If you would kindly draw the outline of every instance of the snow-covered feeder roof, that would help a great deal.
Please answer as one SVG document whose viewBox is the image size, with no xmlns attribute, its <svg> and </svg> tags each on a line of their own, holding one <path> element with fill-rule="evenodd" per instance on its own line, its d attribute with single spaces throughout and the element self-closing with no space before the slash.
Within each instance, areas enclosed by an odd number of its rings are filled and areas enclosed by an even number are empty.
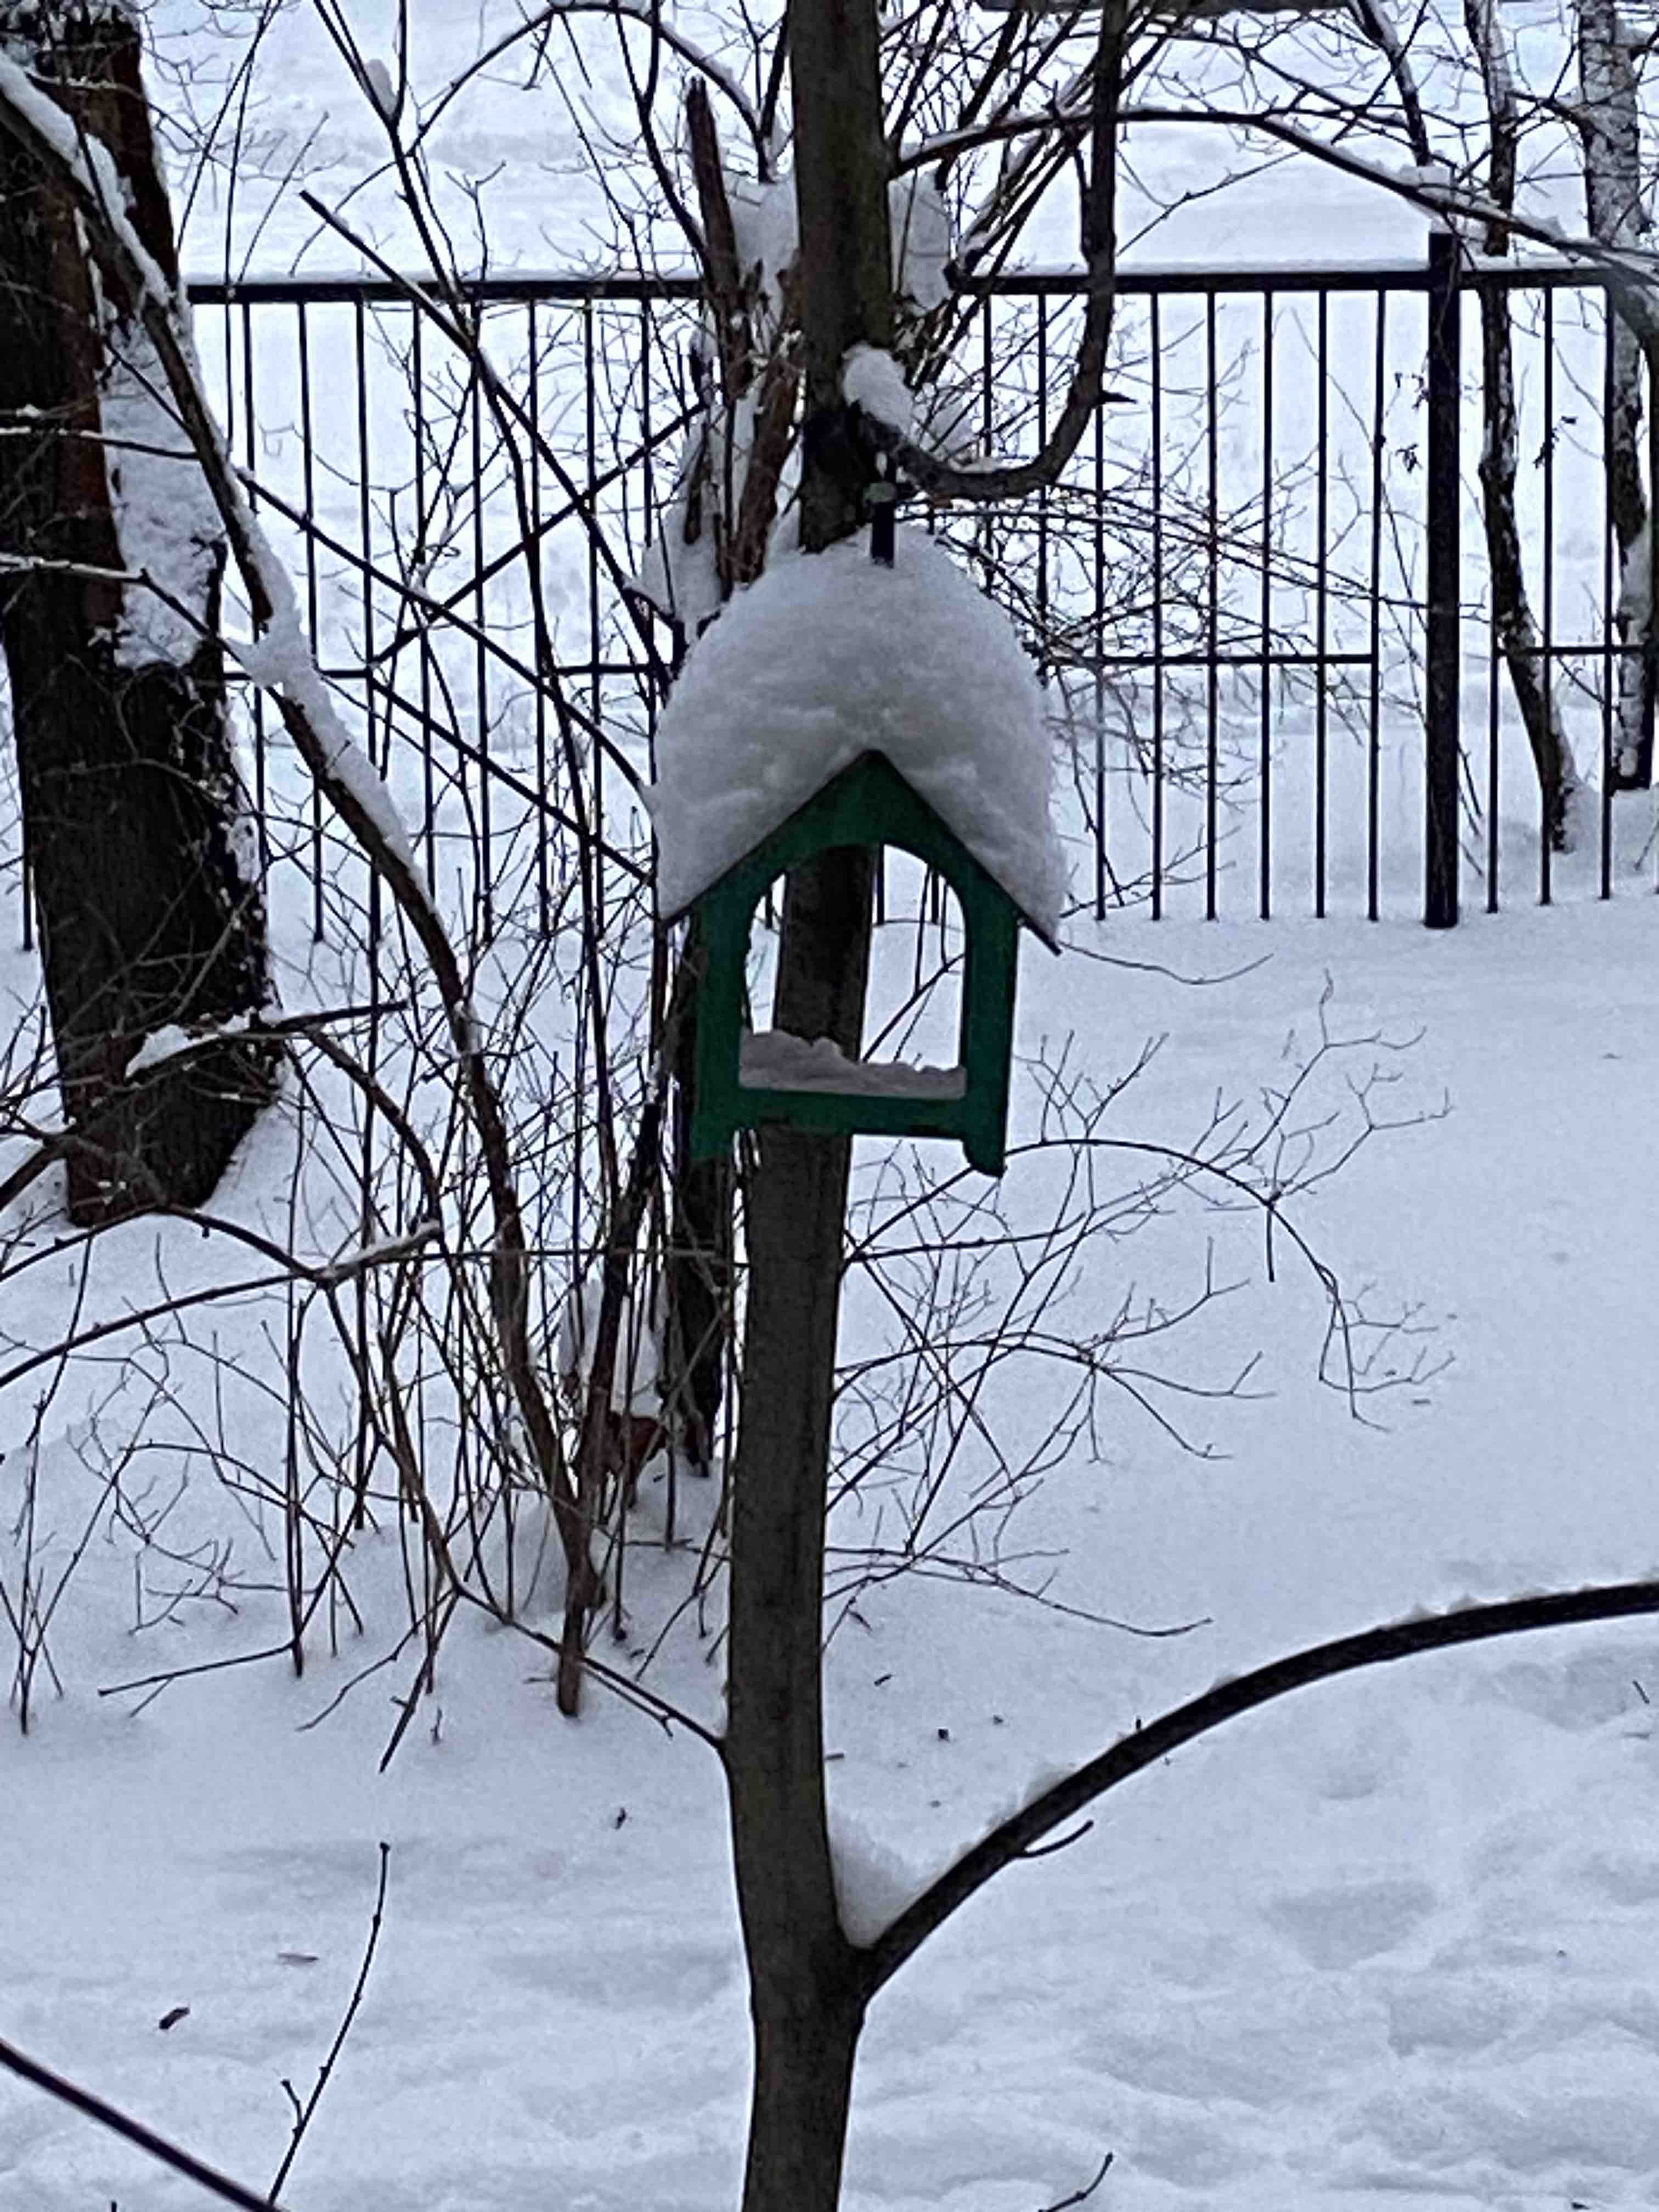
<svg viewBox="0 0 1659 2212">
<path fill-rule="evenodd" d="M 891 568 L 872 562 L 861 537 L 815 555 L 788 553 L 733 599 L 694 649 L 659 725 L 657 782 L 647 793 L 659 845 L 659 891 L 664 915 L 676 918 L 853 762 L 869 750 L 881 753 L 1049 944 L 1054 943 L 1066 889 L 1066 868 L 1049 812 L 1052 758 L 1036 675 L 1006 616 L 922 531 L 901 529 Z"/>
</svg>

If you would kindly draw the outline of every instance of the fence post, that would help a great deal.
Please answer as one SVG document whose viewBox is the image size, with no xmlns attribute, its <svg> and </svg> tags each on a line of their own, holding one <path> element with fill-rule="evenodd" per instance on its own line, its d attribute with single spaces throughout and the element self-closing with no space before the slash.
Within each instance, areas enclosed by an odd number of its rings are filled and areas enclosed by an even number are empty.
<svg viewBox="0 0 1659 2212">
<path fill-rule="evenodd" d="M 1458 921 L 1459 884 L 1458 815 L 1460 755 L 1461 588 L 1461 307 L 1458 240 L 1448 226 L 1437 222 L 1428 240 L 1427 337 L 1427 539 L 1425 637 L 1425 925 L 1437 928 L 1453 927 Z"/>
</svg>

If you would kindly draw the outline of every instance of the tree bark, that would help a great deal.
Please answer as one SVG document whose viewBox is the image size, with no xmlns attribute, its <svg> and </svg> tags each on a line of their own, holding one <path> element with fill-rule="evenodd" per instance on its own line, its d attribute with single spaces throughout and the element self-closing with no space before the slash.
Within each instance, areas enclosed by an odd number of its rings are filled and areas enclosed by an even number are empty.
<svg viewBox="0 0 1659 2212">
<path fill-rule="evenodd" d="M 158 1205 L 198 1205 L 209 1195 L 274 1085 L 273 1048 L 243 1036 L 135 1081 L 126 1073 L 143 1041 L 170 1024 L 205 1030 L 258 1013 L 270 1000 L 255 834 L 238 770 L 216 632 L 225 543 L 142 329 L 100 293 L 70 203 L 9 140 L 0 146 L 0 553 L 39 565 L 0 577 L 0 638 L 9 678 L 24 817 L 64 1111 L 75 1138 L 67 1152 L 70 1218 L 96 1224 Z M 141 79 L 137 21 L 118 6 L 0 7 L 0 40 L 115 159 L 139 238 L 169 281 L 178 282 L 174 241 Z M 142 563 L 188 611 L 171 610 L 141 586 L 69 570 L 129 571 Z"/>
<path fill-rule="evenodd" d="M 857 1954 L 841 1931 L 825 1817 L 821 1680 L 823 1558 L 834 1363 L 850 1139 L 763 1128 L 746 1214 L 749 1279 L 741 1435 L 732 1493 L 726 1752 L 738 1891 L 750 1978 L 755 2059 L 743 2212 L 833 2212 L 838 2199 L 855 2047 L 864 2010 Z"/>
<path fill-rule="evenodd" d="M 1517 438 L 1508 295 L 1487 287 L 1480 292 L 1483 370 L 1483 441 L 1479 468 L 1496 636 L 1528 737 L 1540 788 L 1545 834 L 1553 852 L 1571 850 L 1574 837 L 1573 809 L 1582 787 L 1541 654 L 1540 637 L 1527 593 L 1515 497 L 1517 467 Z"/>
<path fill-rule="evenodd" d="M 1510 308 L 1507 292 L 1481 288 L 1483 435 L 1480 473 L 1495 632 L 1532 751 L 1542 804 L 1544 833 L 1553 851 L 1568 851 L 1573 842 L 1573 811 L 1581 785 L 1554 697 L 1526 587 L 1516 507 L 1517 443 Z M 1501 209 L 1513 207 L 1521 122 L 1504 38 L 1493 0 L 1465 0 L 1465 18 L 1483 80 L 1490 131 L 1488 196 Z M 1500 257 L 1509 252 L 1508 231 L 1493 223 L 1484 240 L 1487 253 Z"/>
<path fill-rule="evenodd" d="M 1612 337 L 1611 407 L 1607 432 L 1609 509 L 1618 551 L 1619 592 L 1613 618 L 1620 643 L 1613 764 L 1613 788 L 1644 787 L 1651 782 L 1653 747 L 1652 589 L 1649 513 L 1642 467 L 1641 343 L 1626 317 L 1614 312 Z M 1579 132 L 1583 152 L 1588 228 L 1597 241 L 1619 249 L 1644 248 L 1650 229 L 1642 197 L 1640 124 L 1636 73 L 1627 29 L 1618 15 L 1615 0 L 1578 0 Z"/>
<path fill-rule="evenodd" d="M 866 1997 L 863 1957 L 841 1930 L 824 1800 L 821 1674 L 823 1543 L 834 1376 L 851 1140 L 763 1128 L 745 1212 L 748 1267 L 742 1421 L 732 1493 L 726 1755 L 737 1885 L 750 1973 L 755 2065 L 743 2212 L 833 2212 L 838 2200 L 854 2057 Z M 853 343 L 887 344 L 892 328 L 891 271 L 875 0 L 795 0 L 789 16 L 799 238 L 798 276 L 807 398 L 801 504 L 803 549 L 817 553 L 856 528 L 873 465 L 841 396 L 841 361 Z M 874 862 L 867 851 L 823 854 L 787 883 L 773 1018 L 777 1028 L 809 1039 L 826 1036 L 854 1058 L 861 1047 Z"/>
</svg>

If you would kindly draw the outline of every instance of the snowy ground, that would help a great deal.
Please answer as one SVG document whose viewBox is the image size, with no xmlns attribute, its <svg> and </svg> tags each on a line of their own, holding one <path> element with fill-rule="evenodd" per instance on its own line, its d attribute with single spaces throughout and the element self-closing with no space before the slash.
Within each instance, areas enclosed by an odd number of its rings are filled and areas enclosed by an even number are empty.
<svg viewBox="0 0 1659 2212">
<path fill-rule="evenodd" d="M 1225 1459 L 1199 1463 L 1127 1419 L 1103 1467 L 1068 1467 L 1034 1501 L 1024 1534 L 1064 1550 L 1055 1595 L 1149 1623 L 1208 1617 L 1187 1639 L 1153 1644 L 989 1594 L 905 1583 L 866 1601 L 830 1650 L 832 1789 L 837 1804 L 915 1865 L 938 1864 L 1047 1761 L 1084 1753 L 1226 1669 L 1434 1601 L 1650 1571 L 1658 1553 L 1640 1118 L 1656 1080 L 1659 908 L 1642 893 L 1426 933 L 1407 923 L 1119 927 L 1099 941 L 1188 974 L 1265 963 L 1207 991 L 1145 971 L 1027 957 L 1024 1043 L 1074 1028 L 1103 1072 L 1154 1030 L 1170 1042 L 1119 1121 L 1124 1134 L 1190 1130 L 1213 1091 L 1275 1079 L 1286 1031 L 1306 1034 L 1328 972 L 1340 1033 L 1423 1031 L 1389 1107 L 1453 1109 L 1367 1149 L 1305 1218 L 1346 1279 L 1421 1301 L 1452 1367 L 1357 1424 L 1311 1378 L 1318 1304 L 1289 1269 L 1220 1310 L 1209 1350 L 1265 1349 L 1266 1400 L 1200 1410 Z M 1127 1785 L 1070 1851 L 1004 1876 L 878 2001 L 860 2062 L 847 2198 L 860 2212 L 1036 2212 L 1116 2156 L 1097 2201 L 1121 2212 L 1648 2204 L 1659 2184 L 1659 1996 L 1652 1984 L 1659 1632 L 1620 1626 L 1429 1659 L 1303 1693 Z M 283 2197 L 295 2212 L 522 2205 L 708 2212 L 734 2201 L 746 2085 L 745 2013 L 718 1775 L 706 1750 L 599 1699 L 577 1726 L 561 1723 L 533 1651 L 462 1623 L 446 1648 L 438 1687 L 385 1778 L 375 1773 L 401 1675 L 373 1677 L 318 1728 L 302 1731 L 354 1669 L 351 1645 L 295 1682 L 279 1662 L 198 1678 L 149 1705 L 94 1692 L 157 1663 L 251 1650 L 278 1633 L 276 1604 L 137 1638 L 125 1559 L 96 1547 L 54 1644 L 68 1694 L 43 1699 L 32 1736 L 0 1735 L 0 2033 L 253 2183 L 270 2179 L 289 2138 L 285 2077 L 306 2094 L 351 1987 L 374 1898 L 378 1838 L 392 1844 L 386 1921 L 363 2010 Z M 203 2199 L 64 2109 L 10 2081 L 0 2087 L 0 2212 L 189 2207 Z M 714 1677 L 690 1645 L 658 1686 L 711 1713 Z"/>
<path fill-rule="evenodd" d="M 1223 985 L 1027 951 L 1021 1047 L 1075 1035 L 1103 1078 L 1159 1032 L 1169 1044 L 1121 1107 L 1118 1131 L 1180 1142 L 1227 1096 L 1282 1079 L 1286 1033 L 1307 1039 L 1328 975 L 1338 1033 L 1413 1036 L 1390 1108 L 1451 1112 L 1375 1143 L 1301 1217 L 1323 1255 L 1382 1306 L 1419 1301 L 1438 1378 L 1370 1403 L 1364 1426 L 1314 1380 L 1321 1302 L 1291 1265 L 1269 1289 L 1251 1224 L 1203 1217 L 1101 1261 L 1094 1295 L 1115 1304 L 1127 1270 L 1171 1297 L 1188 1285 L 1212 1233 L 1249 1287 L 1207 1316 L 1189 1355 L 1204 1376 L 1260 1348 L 1263 1399 L 1193 1410 L 1224 1457 L 1194 1460 L 1126 1412 L 1102 1462 L 1051 1476 L 1018 1532 L 1058 1557 L 1055 1598 L 1146 1624 L 1202 1620 L 1187 1638 L 1153 1644 L 992 1593 L 913 1582 L 866 1597 L 830 1650 L 831 1790 L 840 1811 L 917 1869 L 941 1864 L 1047 1763 L 1084 1755 L 1224 1671 L 1425 1603 L 1654 1571 L 1656 1527 L 1645 1111 L 1659 1077 L 1659 906 L 1634 883 L 1605 908 L 1565 869 L 1555 912 L 1528 908 L 1525 831 L 1505 827 L 1513 910 L 1432 937 L 1408 921 L 1111 923 L 1080 943 Z M 372 1675 L 313 1727 L 382 1638 L 317 1652 L 301 1681 L 279 1660 L 196 1676 L 158 1698 L 97 1692 L 162 1666 L 260 1650 L 283 1633 L 275 1588 L 137 1632 L 129 1549 L 98 1540 L 69 1584 L 29 1738 L 0 1731 L 0 2033 L 254 2185 L 270 2181 L 341 2016 L 368 1931 L 380 1838 L 392 1846 L 386 1920 L 366 2001 L 283 2197 L 291 2212 L 713 2212 L 736 2201 L 747 2082 L 746 2012 L 718 1771 L 705 1748 L 599 1698 L 574 1727 L 556 1717 L 544 1654 L 461 1619 L 446 1644 L 438 1686 L 384 1777 L 376 1772 L 407 1669 Z M 1109 1799 L 1070 1850 L 1004 1875 L 878 2000 L 860 2058 L 846 2197 L 854 2212 L 1036 2212 L 1115 2160 L 1094 2202 L 1110 2212 L 1559 2212 L 1659 2197 L 1657 1628 L 1619 1626 L 1433 1657 L 1311 1691 L 1206 1740 Z M 203 2196 L 34 2090 L 0 2079 L 0 2212 L 194 2212 Z M 497 265 L 549 265 L 588 251 L 592 204 L 541 164 L 568 146 L 550 97 L 495 88 L 459 116 L 441 159 L 505 172 L 488 200 Z M 343 191 L 374 156 L 374 124 L 312 22 L 284 15 L 267 59 L 273 167 L 326 114 L 322 182 Z M 1307 223 L 1292 172 L 1234 203 L 1200 202 L 1144 246 L 1152 258 L 1263 259 L 1262 231 Z M 113 1294 L 137 1298 L 209 1263 L 182 1233 L 111 1239 Z M 1321 205 L 1357 253 L 1414 253 L 1421 224 L 1331 184 Z M 85 1430 L 61 1407 L 49 1417 L 43 1468 L 59 1537 L 70 1528 Z M 252 1146 L 230 1202 L 281 1212 L 290 1152 L 280 1131 Z M 690 1638 L 653 1678 L 663 1692 L 712 1717 L 716 1674 Z M 392 1533 L 364 1546 L 371 1630 L 397 1619 L 403 1571 Z M 0 1401 L 7 1511 L 33 1385 Z M 259 241 L 260 266 L 287 266 L 312 227 L 290 210 Z M 1384 908 L 1403 917 L 1415 896 L 1412 850 L 1392 842 Z M 246 1519 L 197 1484 L 192 1535 L 228 1519 L 257 1563 Z M 185 258 L 209 270 L 225 210 L 203 198 Z M 645 1553 L 629 1571 L 641 1618 L 673 1583 Z M 237 1440 L 267 1465 L 281 1438 L 268 1407 Z M 1410 775 L 1386 801 L 1409 824 L 1419 813 Z M 395 244 L 387 204 L 368 196 L 366 225 Z M 1248 827 L 1237 880 L 1224 909 L 1249 903 Z"/>
</svg>

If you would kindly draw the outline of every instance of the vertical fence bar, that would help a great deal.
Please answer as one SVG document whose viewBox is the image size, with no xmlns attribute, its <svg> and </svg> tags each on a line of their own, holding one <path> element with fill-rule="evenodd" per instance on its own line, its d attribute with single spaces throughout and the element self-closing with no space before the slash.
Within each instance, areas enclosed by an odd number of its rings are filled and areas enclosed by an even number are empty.
<svg viewBox="0 0 1659 2212">
<path fill-rule="evenodd" d="M 1600 896 L 1605 901 L 1612 896 L 1612 857 L 1615 665 L 1620 692 L 1623 690 L 1624 662 L 1622 654 L 1615 664 L 1613 647 L 1614 598 L 1613 518 L 1612 510 L 1613 426 L 1615 386 L 1614 309 L 1611 293 L 1603 289 L 1604 357 L 1602 415 L 1604 501 L 1601 623 L 1601 746 L 1600 793 Z"/>
<path fill-rule="evenodd" d="M 1324 919 L 1326 909 L 1328 783 L 1328 294 L 1322 289 L 1316 298 L 1316 416 L 1315 722 L 1315 917 Z"/>
<path fill-rule="evenodd" d="M 1460 757 L 1459 705 L 1461 658 L 1461 301 L 1458 242 L 1449 229 L 1435 227 L 1428 240 L 1427 338 L 1428 342 L 1427 520 L 1425 634 L 1425 925 L 1437 929 L 1454 927 L 1458 920 L 1458 791 Z"/>
<path fill-rule="evenodd" d="M 255 423 L 255 382 L 252 308 L 246 298 L 240 301 L 239 316 L 242 355 L 242 427 L 245 462 L 249 478 L 247 495 L 251 514 L 258 512 L 258 495 L 253 480 L 257 472 L 257 442 Z M 257 685 L 250 686 L 254 763 L 254 800 L 262 885 L 269 879 L 270 843 L 268 827 L 268 768 L 263 689 Z M 227 448 L 231 447 L 231 433 L 227 429 Z"/>
<path fill-rule="evenodd" d="M 538 927 L 543 937 L 550 933 L 551 911 L 548 823 L 545 805 L 548 781 L 546 672 L 542 666 L 541 640 L 535 641 L 534 661 L 537 672 L 533 706 L 536 787 L 539 802 L 535 825 Z M 537 307 L 533 300 L 527 303 L 526 323 L 528 401 L 531 428 L 530 456 L 530 494 L 532 517 L 538 532 L 541 528 L 540 368 Z M 648 365 L 642 364 L 642 374 L 647 478 L 645 540 L 649 544 L 652 520 L 649 490 L 650 410 Z M 526 562 L 539 562 L 543 557 L 540 537 L 525 550 Z"/>
<path fill-rule="evenodd" d="M 1369 682 L 1367 763 L 1367 919 L 1375 922 L 1379 917 L 1379 829 L 1381 683 L 1381 557 L 1383 512 L 1387 290 L 1380 284 L 1376 290 L 1372 445 L 1371 518 L 1370 568 Z"/>
<path fill-rule="evenodd" d="M 1553 678 L 1553 583 L 1555 416 L 1554 383 L 1553 291 L 1546 288 L 1543 295 L 1543 392 L 1544 438 L 1543 441 L 1542 629 L 1540 674 L 1545 727 L 1553 728 L 1555 695 Z M 1551 795 L 1540 786 L 1540 904 L 1550 905 L 1553 895 L 1553 858 L 1550 831 Z"/>
<path fill-rule="evenodd" d="M 432 568 L 428 542 L 429 521 L 427 510 L 426 478 L 427 431 L 423 348 L 423 317 L 419 308 L 410 307 L 411 347 L 410 362 L 414 425 L 414 482 L 416 515 L 416 578 L 418 589 L 427 590 Z M 436 892 L 436 787 L 432 710 L 432 643 L 429 628 L 417 610 L 411 610 L 418 656 L 422 766 L 422 823 L 427 887 L 429 896 Z"/>
<path fill-rule="evenodd" d="M 593 520 L 598 498 L 596 354 L 593 303 L 589 299 L 582 306 L 585 389 L 585 446 L 586 462 L 588 605 L 591 675 L 589 704 L 595 735 L 592 749 L 592 790 L 591 819 L 593 841 L 594 928 L 603 936 L 605 923 L 605 871 L 602 855 L 605 825 L 602 748 L 597 734 L 601 726 L 601 629 L 598 551 Z"/>
<path fill-rule="evenodd" d="M 365 744 L 370 764 L 375 763 L 375 633 L 372 569 L 371 464 L 366 308 L 361 295 L 354 302 L 353 325 L 358 468 L 358 523 L 362 565 L 361 603 L 364 677 Z M 368 871 L 368 955 L 367 979 L 370 1012 L 366 1043 L 366 1064 L 371 1081 L 378 1075 L 380 996 L 379 963 L 381 923 L 381 880 L 378 868 Z M 360 1236 L 366 1249 L 374 1239 L 375 1108 L 372 1091 L 364 1101 L 360 1158 Z M 365 1510 L 370 1463 L 370 1422 L 362 1417 L 354 1421 L 354 1490 L 359 1526 Z M 369 1270 L 357 1273 L 355 1291 L 356 1324 L 359 1345 L 368 1343 Z M 390 770 L 391 714 L 389 701 L 386 719 L 385 769 Z M 364 1382 L 360 1371 L 356 1376 L 361 1413 Z"/>
<path fill-rule="evenodd" d="M 1105 654 L 1104 408 L 1097 406 L 1095 411 L 1093 445 L 1093 477 L 1094 496 L 1092 539 L 1094 590 L 1093 650 L 1094 667 L 1094 737 L 1095 911 L 1097 921 L 1104 920 L 1106 905 L 1107 848 L 1105 732 Z"/>
<path fill-rule="evenodd" d="M 376 700 L 374 604 L 372 575 L 371 453 L 369 434 L 368 380 L 365 307 L 361 296 L 354 304 L 354 348 L 358 458 L 358 520 L 364 676 L 363 691 L 366 747 L 371 763 L 375 761 Z M 378 944 L 380 872 L 372 870 L 370 889 L 371 944 Z M 390 708 L 381 761 L 383 769 L 390 766 Z"/>
<path fill-rule="evenodd" d="M 228 292 L 222 304 L 221 320 L 223 366 L 222 386 L 224 395 L 223 441 L 227 453 L 234 453 L 236 441 L 238 398 L 234 370 L 234 337 L 235 309 L 232 295 Z"/>
<path fill-rule="evenodd" d="M 1263 293 L 1262 452 L 1262 508 L 1261 534 L 1259 750 L 1260 811 L 1259 915 L 1266 921 L 1271 915 L 1272 781 L 1271 739 L 1271 626 L 1273 421 L 1273 294 L 1270 289 Z"/>
<path fill-rule="evenodd" d="M 485 559 L 482 386 L 476 373 L 471 380 L 470 425 L 472 503 L 473 617 L 476 626 L 474 661 L 475 723 L 478 769 L 480 843 L 478 892 L 482 929 L 486 943 L 494 937 L 494 884 L 491 782 L 489 750 L 488 653 L 485 641 L 486 609 L 484 576 Z"/>
<path fill-rule="evenodd" d="M 1046 684 L 1048 672 L 1044 650 L 1048 635 L 1048 557 L 1049 504 L 1048 486 L 1042 485 L 1037 491 L 1036 536 L 1037 539 L 1036 593 L 1040 641 L 1038 667 L 1039 678 Z M 1036 355 L 1036 446 L 1039 453 L 1046 443 L 1048 422 L 1048 301 L 1045 294 L 1037 300 Z"/>
<path fill-rule="evenodd" d="M 1486 881 L 1486 912 L 1496 915 L 1499 907 L 1499 826 L 1498 820 L 1501 705 L 1500 702 L 1501 659 L 1495 603 L 1491 611 L 1489 625 L 1488 745 L 1486 808 L 1487 832 Z"/>
<path fill-rule="evenodd" d="M 1159 295 L 1155 291 L 1149 299 L 1152 392 L 1152 647 L 1153 665 L 1152 831 L 1152 914 L 1154 920 L 1163 918 L 1164 822 L 1164 647 L 1163 473 L 1163 392 Z"/>
<path fill-rule="evenodd" d="M 981 327 L 981 434 L 982 451 L 987 459 L 995 451 L 995 432 L 993 321 L 993 298 L 988 292 L 982 298 L 979 310 Z M 987 505 L 981 507 L 978 532 L 980 551 L 988 575 L 994 555 L 994 538 L 990 507 Z"/>
<path fill-rule="evenodd" d="M 320 654 L 319 630 L 319 592 L 315 526 L 314 448 L 312 412 L 308 310 L 303 300 L 297 306 L 297 324 L 300 379 L 302 488 L 308 633 L 313 653 Z M 313 939 L 319 943 L 323 937 L 323 880 L 321 797 L 313 780 L 311 791 L 313 911 Z"/>
<path fill-rule="evenodd" d="M 1219 561 L 1217 331 L 1217 295 L 1212 290 L 1206 294 L 1206 355 L 1207 498 L 1207 579 L 1206 640 L 1207 659 L 1206 819 L 1206 919 L 1217 919 L 1217 862 L 1218 744 L 1218 566 Z"/>
<path fill-rule="evenodd" d="M 1648 609 L 1643 647 L 1643 715 L 1633 781 L 1640 788 L 1651 783 L 1654 756 L 1656 697 L 1659 696 L 1659 623 L 1654 618 L 1659 605 L 1659 345 L 1650 340 L 1643 343 L 1648 437 L 1648 498 L 1647 507 Z"/>
</svg>

